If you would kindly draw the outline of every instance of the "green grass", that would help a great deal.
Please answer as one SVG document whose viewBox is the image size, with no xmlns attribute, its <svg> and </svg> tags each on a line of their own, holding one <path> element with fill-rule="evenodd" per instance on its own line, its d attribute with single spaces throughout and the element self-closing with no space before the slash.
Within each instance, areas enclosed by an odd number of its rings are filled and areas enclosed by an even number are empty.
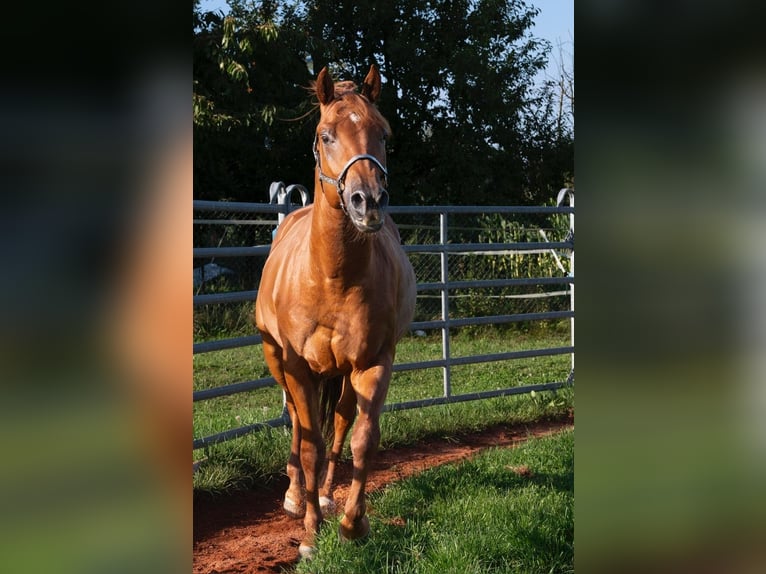
<svg viewBox="0 0 766 574">
<path fill-rule="evenodd" d="M 381 418 L 381 449 L 412 444 L 427 438 L 447 439 L 497 424 L 514 424 L 562 416 L 573 404 L 574 392 L 571 387 L 557 391 L 430 407 L 384 414 Z M 255 482 L 264 483 L 283 472 L 289 450 L 290 434 L 287 429 L 280 428 L 260 432 L 195 451 L 194 459 L 207 458 L 194 477 L 194 489 L 218 492 L 247 487 Z M 452 394 L 566 380 L 570 367 L 570 355 L 562 355 L 452 367 Z M 280 389 L 273 387 L 194 403 L 194 438 L 202 437 L 231 428 L 279 417 L 282 410 L 282 394 Z M 568 322 L 532 333 L 488 330 L 460 332 L 451 338 L 451 353 L 454 357 L 569 345 Z M 269 376 L 260 348 L 248 347 L 194 355 L 194 390 Z M 442 370 L 438 368 L 395 373 L 389 390 L 388 403 L 443 396 Z M 441 358 L 441 337 L 437 334 L 424 337 L 406 336 L 397 347 L 397 362 L 401 363 Z"/>
<path fill-rule="evenodd" d="M 546 438 L 532 439 L 515 449 L 491 449 L 463 463 L 434 468 L 370 495 L 368 509 L 372 534 L 362 542 L 346 543 L 340 541 L 337 534 L 339 516 L 328 520 L 318 535 L 316 557 L 297 566 L 296 573 L 378 574 L 383 572 L 401 574 L 494 573 L 535 574 L 573 572 L 574 431 L 567 431 Z M 524 466 L 528 472 L 517 472 Z"/>
</svg>

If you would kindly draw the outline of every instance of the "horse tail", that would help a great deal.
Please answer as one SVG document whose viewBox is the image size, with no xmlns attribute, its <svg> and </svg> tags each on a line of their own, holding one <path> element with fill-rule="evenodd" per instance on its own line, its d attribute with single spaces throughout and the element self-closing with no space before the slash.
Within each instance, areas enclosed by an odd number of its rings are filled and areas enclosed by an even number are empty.
<svg viewBox="0 0 766 574">
<path fill-rule="evenodd" d="M 323 380 L 319 386 L 319 426 L 327 442 L 331 444 L 334 436 L 334 416 L 336 407 L 341 397 L 343 386 L 343 375 Z"/>
</svg>

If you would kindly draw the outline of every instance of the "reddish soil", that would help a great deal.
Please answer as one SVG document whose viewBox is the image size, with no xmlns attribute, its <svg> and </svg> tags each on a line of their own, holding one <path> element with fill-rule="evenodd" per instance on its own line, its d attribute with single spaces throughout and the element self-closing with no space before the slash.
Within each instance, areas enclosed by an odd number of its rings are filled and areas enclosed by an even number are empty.
<svg viewBox="0 0 766 574">
<path fill-rule="evenodd" d="M 213 496 L 195 493 L 193 509 L 194 516 L 193 535 L 193 570 L 194 574 L 255 573 L 281 573 L 298 562 L 298 545 L 303 534 L 303 520 L 289 518 L 282 512 L 282 498 L 289 482 L 285 475 L 269 486 L 222 496 Z M 513 447 L 529 438 L 551 434 L 574 426 L 574 418 L 571 412 L 565 419 L 517 426 L 496 426 L 479 433 L 465 435 L 449 441 L 436 442 L 430 441 L 410 447 L 379 451 L 368 479 L 367 492 L 383 488 L 388 484 L 411 476 L 429 468 L 467 458 L 488 447 Z M 352 462 L 347 461 L 337 467 L 336 476 L 337 485 L 334 497 L 337 508 L 342 509 L 350 482 Z"/>
</svg>

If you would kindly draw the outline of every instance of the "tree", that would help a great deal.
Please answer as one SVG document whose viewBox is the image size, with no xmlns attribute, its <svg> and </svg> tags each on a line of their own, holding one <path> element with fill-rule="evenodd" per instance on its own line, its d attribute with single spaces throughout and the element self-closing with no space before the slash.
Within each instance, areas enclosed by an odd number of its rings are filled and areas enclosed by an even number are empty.
<svg viewBox="0 0 766 574">
<path fill-rule="evenodd" d="M 538 12 L 521 0 L 359 0 L 260 2 L 231 1 L 233 22 L 216 24 L 207 37 L 213 39 L 203 51 L 205 65 L 197 71 L 195 51 L 195 97 L 205 97 L 226 120 L 216 123 L 195 122 L 195 126 L 205 125 L 205 137 L 221 137 L 214 150 L 201 137 L 202 152 L 218 155 L 218 166 L 240 162 L 218 173 L 213 168 L 214 156 L 194 184 L 215 185 L 226 187 L 233 198 L 245 196 L 236 186 L 266 190 L 271 179 L 310 184 L 313 165 L 309 147 L 317 117 L 310 114 L 296 123 L 283 120 L 300 117 L 311 109 L 304 87 L 325 64 L 336 78 L 360 81 L 371 62 L 379 64 L 385 83 L 379 106 L 394 130 L 388 157 L 391 179 L 399 204 L 545 203 L 563 186 L 566 175 L 573 173 L 573 136 L 570 130 L 556 129 L 554 91 L 532 89 L 535 74 L 545 66 L 549 46 L 528 33 Z M 249 162 L 256 162 L 259 173 L 247 172 Z M 221 148 L 232 154 L 224 159 Z M 212 76 L 202 73 L 216 68 Z"/>
<path fill-rule="evenodd" d="M 284 121 L 304 114 L 309 108 L 304 88 L 311 79 L 301 54 L 306 36 L 299 33 L 297 27 L 280 25 L 273 2 L 262 2 L 254 9 L 247 11 L 239 1 L 232 2 L 232 13 L 224 18 L 221 14 L 199 11 L 196 0 L 194 6 L 194 133 L 195 153 L 194 182 L 196 198 L 265 201 L 270 181 L 281 178 L 293 181 L 306 180 L 311 174 L 310 132 L 304 124 Z"/>
</svg>

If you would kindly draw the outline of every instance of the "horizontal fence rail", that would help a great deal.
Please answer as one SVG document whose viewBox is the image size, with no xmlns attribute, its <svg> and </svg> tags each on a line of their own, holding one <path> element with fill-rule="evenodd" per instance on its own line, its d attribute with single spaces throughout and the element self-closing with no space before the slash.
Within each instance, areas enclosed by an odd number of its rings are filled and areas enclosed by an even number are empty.
<svg viewBox="0 0 766 574">
<path fill-rule="evenodd" d="M 393 372 L 440 368 L 443 372 L 443 395 L 384 405 L 385 412 L 557 389 L 574 383 L 574 191 L 566 188 L 560 192 L 557 206 L 389 206 L 392 214 L 439 217 L 439 225 L 400 225 L 400 229 L 409 227 L 417 231 L 430 230 L 439 235 L 433 243 L 420 242 L 402 245 L 407 255 L 438 258 L 440 280 L 419 281 L 417 285 L 418 298 L 441 299 L 440 319 L 414 321 L 409 328 L 414 333 L 430 330 L 442 330 L 442 359 L 394 364 Z M 497 325 L 523 321 L 543 321 L 569 318 L 571 345 L 558 347 L 456 357 L 450 354 L 450 329 L 480 325 Z M 456 366 L 533 358 L 553 355 L 571 355 L 571 370 L 568 379 L 454 395 L 451 388 L 451 368 Z M 566 237 L 550 242 L 542 229 L 538 233 L 547 241 L 473 242 L 458 243 L 449 241 L 449 215 L 488 214 L 504 215 L 539 215 L 567 214 L 570 224 Z M 501 298 L 532 299 L 570 295 L 569 310 L 514 313 L 455 318 L 450 316 L 450 301 L 463 296 L 455 292 L 537 286 L 560 286 L 556 291 L 491 296 Z M 513 257 L 534 254 L 552 254 L 559 269 L 564 270 L 558 251 L 568 253 L 570 271 L 564 276 L 510 277 L 484 279 L 450 280 L 450 257 L 473 256 L 492 258 L 501 255 Z M 276 225 L 295 207 L 281 182 L 274 182 L 271 191 L 272 204 L 230 202 L 194 201 L 195 224 L 228 229 L 232 226 Z M 270 250 L 270 244 L 223 246 L 194 247 L 194 261 L 203 260 L 210 263 L 226 258 L 253 258 L 262 264 Z M 261 430 L 289 425 L 287 412 L 284 407 L 280 417 L 230 429 L 212 435 L 193 439 L 193 449 L 202 448 Z M 264 377 L 193 391 L 193 401 L 197 402 L 275 386 L 274 377 Z M 254 305 L 257 289 L 194 294 L 193 305 L 197 307 L 237 303 Z M 260 334 L 194 342 L 193 353 L 197 354 L 262 344 Z M 278 219 L 247 220 L 239 218 L 196 217 L 196 213 L 277 215 Z M 289 186 L 301 192 L 301 200 L 306 201 L 305 188 Z M 570 206 L 561 205 L 568 197 Z"/>
</svg>

